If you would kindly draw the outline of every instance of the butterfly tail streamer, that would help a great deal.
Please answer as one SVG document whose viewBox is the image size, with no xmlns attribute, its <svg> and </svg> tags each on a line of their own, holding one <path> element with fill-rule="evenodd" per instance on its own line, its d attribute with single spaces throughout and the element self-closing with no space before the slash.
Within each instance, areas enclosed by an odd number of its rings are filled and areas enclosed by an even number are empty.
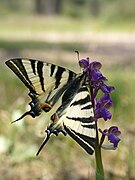
<svg viewBox="0 0 135 180">
<path fill-rule="evenodd" d="M 31 115 L 29 110 L 28 112 L 26 112 L 19 118 L 11 122 L 11 124 L 15 123 L 15 122 L 19 121 L 27 115 Z"/>
<path fill-rule="evenodd" d="M 51 133 L 50 130 L 46 130 L 47 136 L 48 137 L 45 137 L 37 153 L 36 154 L 37 157 L 45 145 L 48 141 L 50 137 Z"/>
</svg>

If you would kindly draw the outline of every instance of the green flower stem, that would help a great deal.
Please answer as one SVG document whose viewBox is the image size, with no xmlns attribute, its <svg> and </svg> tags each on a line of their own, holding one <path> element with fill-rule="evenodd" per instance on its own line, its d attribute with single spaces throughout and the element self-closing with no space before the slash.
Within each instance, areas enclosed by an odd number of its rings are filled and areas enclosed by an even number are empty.
<svg viewBox="0 0 135 180">
<path fill-rule="evenodd" d="M 95 120 L 96 124 L 95 122 L 96 128 L 96 138 L 95 153 L 96 167 L 96 180 L 102 180 L 106 179 L 104 177 L 104 171 L 102 162 L 101 149 L 100 145 L 99 144 L 99 138 L 98 131 L 97 120 Z M 93 96 L 93 90 L 92 86 L 93 85 L 89 86 L 89 88 L 91 96 L 92 104 L 95 112 L 95 107 L 94 98 L 92 98 Z"/>
<path fill-rule="evenodd" d="M 99 142 L 98 129 L 96 126 L 96 133 L 97 141 L 96 142 L 95 153 L 96 167 L 96 180 L 104 180 L 105 179 L 104 176 L 104 172 L 102 160 L 101 152 L 101 148 L 99 144 Z M 97 124 L 96 125 L 97 127 Z"/>
</svg>

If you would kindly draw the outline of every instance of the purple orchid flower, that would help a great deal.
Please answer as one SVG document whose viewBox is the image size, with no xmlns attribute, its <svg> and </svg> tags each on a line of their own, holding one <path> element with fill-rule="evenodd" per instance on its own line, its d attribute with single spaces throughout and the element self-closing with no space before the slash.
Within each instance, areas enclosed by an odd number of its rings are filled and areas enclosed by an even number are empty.
<svg viewBox="0 0 135 180">
<path fill-rule="evenodd" d="M 113 148 L 116 149 L 118 145 L 119 141 L 120 143 L 120 138 L 118 137 L 121 133 L 117 126 L 112 126 L 108 129 L 105 129 L 103 132 L 100 128 L 99 130 L 102 134 L 102 138 L 100 139 L 102 139 L 101 143 L 100 143 L 104 149 L 107 148 L 105 149 L 110 149 L 111 146 L 103 145 L 102 145 L 103 141 L 103 140 L 105 137 L 106 135 L 108 137 L 108 141 L 113 144 Z"/>
<path fill-rule="evenodd" d="M 79 60 L 79 64 L 81 68 L 82 67 L 85 71 L 89 66 L 89 57 L 85 58 L 87 59 L 83 59 Z"/>
<path fill-rule="evenodd" d="M 104 94 L 98 102 L 96 103 L 95 116 L 97 119 L 102 118 L 106 121 L 106 120 L 111 119 L 112 115 L 109 111 L 108 109 L 112 106 L 112 101 L 109 94 Z"/>
</svg>

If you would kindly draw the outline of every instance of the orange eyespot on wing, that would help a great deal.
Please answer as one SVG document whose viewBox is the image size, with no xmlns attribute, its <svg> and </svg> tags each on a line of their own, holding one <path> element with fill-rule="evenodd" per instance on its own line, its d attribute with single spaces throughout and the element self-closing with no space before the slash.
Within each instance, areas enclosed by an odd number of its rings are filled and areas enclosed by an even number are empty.
<svg viewBox="0 0 135 180">
<path fill-rule="evenodd" d="M 41 103 L 41 109 L 46 112 L 49 112 L 52 108 L 52 106 L 47 103 L 43 103 L 42 105 Z"/>
</svg>

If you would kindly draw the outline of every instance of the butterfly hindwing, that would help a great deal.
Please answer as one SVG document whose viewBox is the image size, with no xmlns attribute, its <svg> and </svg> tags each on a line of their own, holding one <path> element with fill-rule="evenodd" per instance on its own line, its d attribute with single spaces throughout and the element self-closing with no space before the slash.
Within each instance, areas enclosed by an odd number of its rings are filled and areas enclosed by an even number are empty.
<svg viewBox="0 0 135 180">
<path fill-rule="evenodd" d="M 57 135 L 61 132 L 65 135 L 67 134 L 66 133 L 72 137 L 77 143 L 91 155 L 93 154 L 95 146 L 96 138 L 95 122 L 93 109 L 91 101 L 89 92 L 87 86 L 83 85 L 85 82 L 85 73 L 74 80 L 70 87 L 67 88 L 69 89 L 63 93 L 64 100 L 59 108 L 57 109 L 55 114 L 51 117 L 52 122 L 53 121 L 47 129 L 46 131 L 47 135 L 47 138 L 45 138 L 38 152 L 38 154 L 49 139 L 49 138 L 52 133 L 56 135 Z M 76 82 L 78 84 L 78 88 L 76 84 Z"/>
<path fill-rule="evenodd" d="M 93 154 L 95 146 L 96 135 L 95 126 L 94 114 L 93 109 L 88 90 L 86 86 L 82 86 L 71 102 L 69 106 L 67 107 L 65 115 L 62 117 L 61 117 L 63 120 L 64 127 L 67 133 L 80 145 L 90 154 Z"/>
</svg>

